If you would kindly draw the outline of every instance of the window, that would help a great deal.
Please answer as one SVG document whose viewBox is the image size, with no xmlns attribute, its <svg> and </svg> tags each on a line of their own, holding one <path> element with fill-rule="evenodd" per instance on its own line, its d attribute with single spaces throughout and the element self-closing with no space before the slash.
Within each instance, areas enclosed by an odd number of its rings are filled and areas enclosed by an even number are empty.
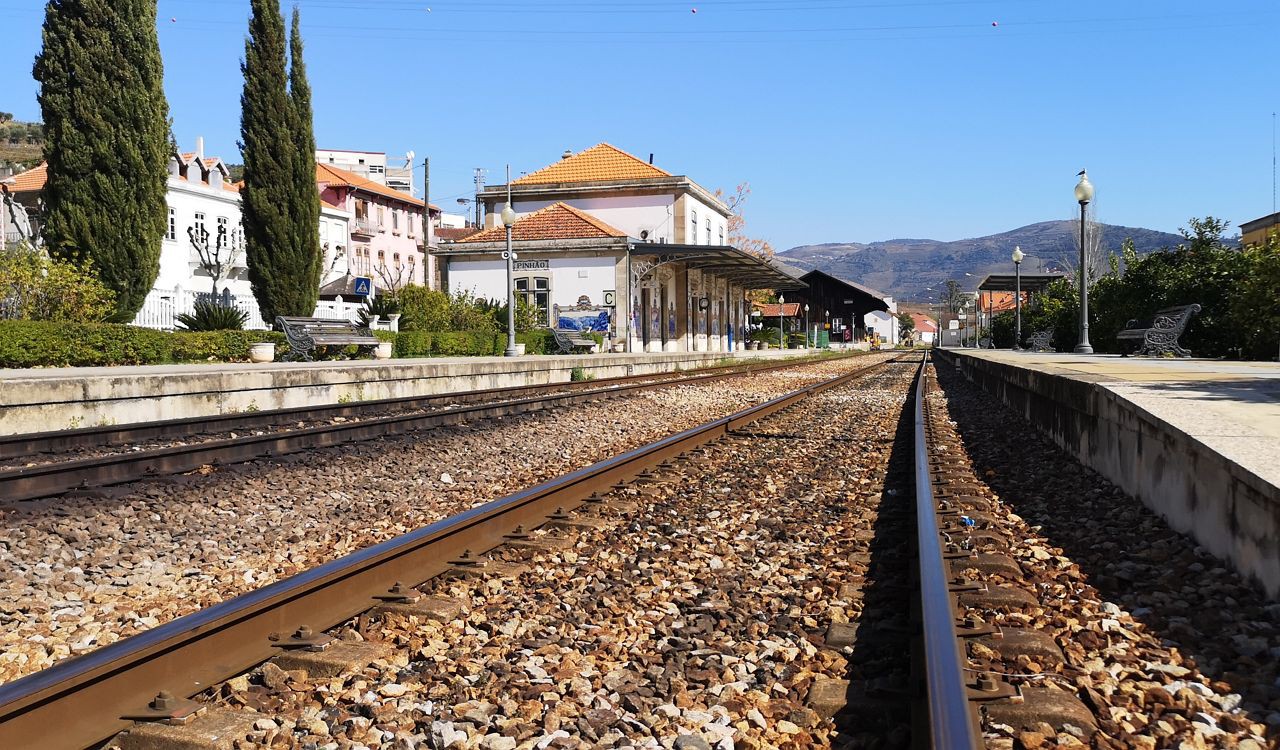
<svg viewBox="0 0 1280 750">
<path fill-rule="evenodd" d="M 719 228 L 719 244 L 723 246 L 725 243 L 725 229 L 722 224 Z"/>
<path fill-rule="evenodd" d="M 706 236 L 706 244 L 710 245 L 712 242 L 712 230 L 710 217 L 708 217 L 705 222 Z"/>
<path fill-rule="evenodd" d="M 696 211 L 691 211 L 691 231 L 688 240 L 688 244 L 697 244 L 698 228 L 698 223 Z"/>
<path fill-rule="evenodd" d="M 212 240 L 215 244 L 220 236 L 225 244 L 232 241 L 233 238 L 228 234 L 228 221 L 226 217 L 219 217 L 216 219 L 217 227 L 217 232 Z"/>
<path fill-rule="evenodd" d="M 399 230 L 399 212 L 396 208 L 391 210 L 392 222 L 392 226 L 393 230 Z"/>
<path fill-rule="evenodd" d="M 385 174 L 385 168 L 380 165 L 370 165 L 368 169 L 370 174 Z"/>
<path fill-rule="evenodd" d="M 198 237 L 202 237 L 205 233 L 205 214 L 202 212 L 196 212 L 194 218 L 194 234 Z"/>
<path fill-rule="evenodd" d="M 394 267 L 398 269 L 402 266 L 400 253 L 393 253 L 393 261 Z"/>
<path fill-rule="evenodd" d="M 532 276 L 514 278 L 517 298 L 522 299 L 539 310 L 540 322 L 549 324 L 549 318 L 550 306 L 549 302 L 550 282 L 549 277 Z"/>
<path fill-rule="evenodd" d="M 168 226 L 166 234 L 166 240 L 176 240 L 176 213 L 174 207 L 168 207 Z"/>
</svg>

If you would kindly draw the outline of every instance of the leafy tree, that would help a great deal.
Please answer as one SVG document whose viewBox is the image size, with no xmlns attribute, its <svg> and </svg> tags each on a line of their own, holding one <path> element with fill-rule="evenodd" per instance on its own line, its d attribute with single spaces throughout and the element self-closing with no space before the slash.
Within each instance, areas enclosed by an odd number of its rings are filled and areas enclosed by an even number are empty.
<svg viewBox="0 0 1280 750">
<path fill-rule="evenodd" d="M 1249 271 L 1240 282 L 1240 288 L 1232 303 L 1234 319 L 1241 328 L 1245 356 L 1255 359 L 1270 359 L 1275 355 L 1280 356 L 1280 234 L 1272 233 L 1264 243 L 1246 248 L 1242 253 L 1244 262 Z"/>
<path fill-rule="evenodd" d="M 50 0 L 46 7 L 42 49 L 32 71 L 40 86 L 39 100 L 44 123 L 49 178 L 44 191 L 43 233 L 46 247 L 55 257 L 89 262 L 115 296 L 113 320 L 129 322 L 139 310 L 158 273 L 161 245 L 166 226 L 166 204 L 168 109 L 162 86 L 163 69 L 156 32 L 157 0 Z"/>
<path fill-rule="evenodd" d="M 915 329 L 915 325 L 914 320 L 909 313 L 902 312 L 897 317 L 899 328 L 899 340 L 905 343 L 912 339 Z"/>
<path fill-rule="evenodd" d="M 251 0 L 252 11 L 242 70 L 244 77 L 240 147 L 244 158 L 244 186 L 241 191 L 243 223 L 246 237 L 246 263 L 253 291 L 264 319 L 272 320 L 279 315 L 312 315 L 317 301 L 322 260 L 317 233 L 319 207 L 314 174 L 314 139 L 311 129 L 310 89 L 307 84 L 296 8 L 293 20 L 293 37 L 289 46 L 293 55 L 291 71 L 286 71 L 286 46 L 283 20 L 276 0 Z M 306 185 L 302 185 L 305 161 Z"/>
<path fill-rule="evenodd" d="M 116 310 L 113 292 L 98 279 L 90 265 L 51 258 L 22 242 L 0 254 L 0 319 L 12 319 L 69 322 L 100 322 Z"/>
</svg>

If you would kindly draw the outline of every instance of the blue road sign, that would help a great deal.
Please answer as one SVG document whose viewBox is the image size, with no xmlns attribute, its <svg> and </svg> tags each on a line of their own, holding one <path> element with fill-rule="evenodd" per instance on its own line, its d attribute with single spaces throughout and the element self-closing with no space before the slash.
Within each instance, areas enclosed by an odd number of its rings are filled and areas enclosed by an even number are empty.
<svg viewBox="0 0 1280 750">
<path fill-rule="evenodd" d="M 354 291 L 356 295 L 363 296 L 369 296 L 372 292 L 372 279 L 369 277 L 356 277 L 354 283 Z"/>
</svg>

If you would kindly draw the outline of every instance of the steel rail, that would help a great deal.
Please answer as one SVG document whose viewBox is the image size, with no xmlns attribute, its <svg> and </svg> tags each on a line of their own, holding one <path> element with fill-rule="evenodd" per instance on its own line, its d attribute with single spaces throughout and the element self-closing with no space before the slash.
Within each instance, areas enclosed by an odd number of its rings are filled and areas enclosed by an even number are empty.
<svg viewBox="0 0 1280 750">
<path fill-rule="evenodd" d="M 377 597 L 398 582 L 417 585 L 449 569 L 449 562 L 469 550 L 478 555 L 502 545 L 515 527 L 538 528 L 559 510 L 572 511 L 594 493 L 603 492 L 652 466 L 696 448 L 813 395 L 844 384 L 888 363 L 878 362 L 657 441 L 362 550 L 304 572 L 0 686 L 0 748 L 81 748 L 94 745 L 131 724 L 121 717 L 144 707 L 161 689 L 186 698 L 249 669 L 278 653 L 271 636 L 291 633 L 304 624 L 318 632 L 344 622 L 378 604 Z"/>
<path fill-rule="evenodd" d="M 936 750 L 977 750 L 984 746 L 969 702 L 964 670 L 964 654 L 955 627 L 956 612 L 936 514 L 938 509 L 934 500 L 929 457 L 927 390 L 929 357 L 927 353 L 920 365 L 914 395 L 914 443 L 918 558 L 924 651 L 924 669 L 926 678 L 930 747 Z"/>
<path fill-rule="evenodd" d="M 203 433 L 262 428 L 303 421 L 350 417 L 391 409 L 404 410 L 516 398 L 555 389 L 590 390 L 643 381 L 666 381 L 691 382 L 701 378 L 727 373 L 752 373 L 797 366 L 819 360 L 815 358 L 800 358 L 781 363 L 720 365 L 687 372 L 673 372 L 622 376 L 592 381 L 546 383 L 336 404 L 313 405 L 242 413 L 213 415 L 119 425 L 109 425 L 0 436 L 0 460 L 10 460 L 35 455 L 114 445 L 125 445 L 146 440 L 179 438 Z M 828 359 L 838 359 L 853 355 L 839 355 Z"/>
<path fill-rule="evenodd" d="M 401 414 L 253 435 L 33 465 L 0 471 L 0 497 L 13 503 L 58 495 L 75 489 L 99 487 L 194 471 L 208 465 L 229 465 L 351 442 L 395 435 L 462 422 L 528 413 L 568 404 L 584 403 L 639 391 L 692 383 L 704 383 L 761 372 L 763 367 L 744 372 L 735 370 L 674 379 L 613 385 L 601 388 L 548 394 L 425 413 Z M 808 362 L 768 366 L 769 370 L 812 364 Z"/>
</svg>

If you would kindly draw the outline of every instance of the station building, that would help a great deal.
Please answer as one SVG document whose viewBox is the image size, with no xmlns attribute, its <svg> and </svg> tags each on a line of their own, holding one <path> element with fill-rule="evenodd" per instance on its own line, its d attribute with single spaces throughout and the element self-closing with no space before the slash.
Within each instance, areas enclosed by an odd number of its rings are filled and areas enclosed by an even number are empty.
<svg viewBox="0 0 1280 750">
<path fill-rule="evenodd" d="M 603 142 L 577 154 L 566 152 L 559 162 L 510 182 L 511 206 L 518 218 L 512 228 L 516 293 L 539 310 L 544 326 L 605 333 L 614 346 L 630 352 L 731 351 L 741 348 L 751 316 L 746 291 L 757 288 L 800 289 L 805 283 L 762 259 L 726 244 L 730 210 L 720 199 L 687 177 L 675 175 Z M 493 184 L 476 195 L 487 213 L 484 230 L 452 242 L 441 242 L 438 252 L 442 286 L 451 292 L 501 300 L 506 297 L 505 229 L 499 215 L 507 200 L 508 186 Z"/>
</svg>

